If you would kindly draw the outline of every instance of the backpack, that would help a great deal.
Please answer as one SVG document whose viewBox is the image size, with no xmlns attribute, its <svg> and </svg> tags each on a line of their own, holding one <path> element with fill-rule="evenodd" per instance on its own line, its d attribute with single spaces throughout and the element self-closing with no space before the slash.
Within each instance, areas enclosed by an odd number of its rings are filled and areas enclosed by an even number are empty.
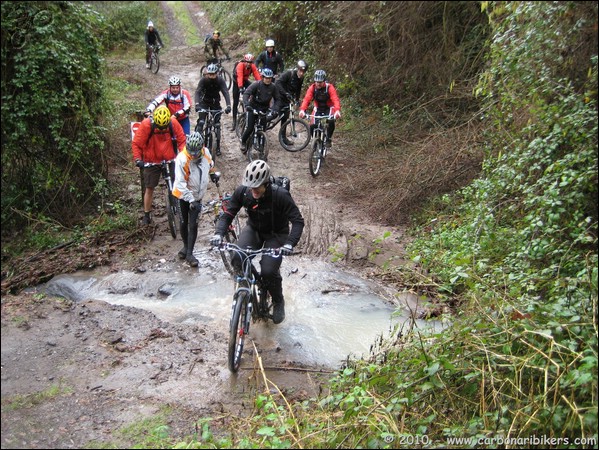
<svg viewBox="0 0 599 450">
<path fill-rule="evenodd" d="M 290 180 L 289 178 L 285 176 L 281 176 L 275 177 L 271 175 L 270 178 L 271 183 L 284 188 L 288 191 L 290 191 Z"/>
<path fill-rule="evenodd" d="M 207 44 L 209 40 L 212 36 L 212 34 L 206 34 L 205 36 L 204 43 Z"/>
<path fill-rule="evenodd" d="M 173 146 L 174 154 L 177 155 L 178 153 L 178 149 L 176 137 L 175 137 L 172 124 L 173 123 L 169 122 L 169 130 L 171 137 L 171 141 Z M 152 120 L 150 133 L 146 143 L 146 145 L 148 144 L 154 132 L 156 126 Z"/>
</svg>

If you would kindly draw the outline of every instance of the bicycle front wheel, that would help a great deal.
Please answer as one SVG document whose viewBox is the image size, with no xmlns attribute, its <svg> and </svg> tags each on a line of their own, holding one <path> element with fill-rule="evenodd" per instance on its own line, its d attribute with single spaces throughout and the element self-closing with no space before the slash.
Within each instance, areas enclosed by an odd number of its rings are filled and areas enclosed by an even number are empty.
<svg viewBox="0 0 599 450">
<path fill-rule="evenodd" d="M 322 163 L 322 147 L 323 143 L 319 138 L 314 142 L 312 151 L 310 155 L 309 162 L 309 166 L 310 172 L 312 176 L 317 176 L 320 171 Z"/>
<path fill-rule="evenodd" d="M 267 141 L 266 134 L 262 131 L 257 131 L 253 137 L 248 140 L 248 147 L 246 155 L 249 162 L 260 159 L 266 161 L 268 156 L 267 147 Z"/>
<path fill-rule="evenodd" d="M 237 372 L 240 366 L 245 337 L 249 331 L 249 313 L 250 295 L 248 291 L 239 291 L 235 293 L 230 324 L 228 350 L 228 367 L 231 372 Z"/>
<path fill-rule="evenodd" d="M 208 148 L 211 154 L 213 160 L 215 160 L 215 155 L 216 139 L 215 135 L 213 131 L 208 131 L 210 132 L 206 132 L 205 137 L 204 135 L 205 142 L 204 144 L 206 148 Z"/>
<path fill-rule="evenodd" d="M 226 251 L 222 251 L 220 252 L 224 267 L 231 276 L 235 275 L 235 271 L 232 262 L 232 252 Z M 232 230 L 229 230 L 224 236 L 224 240 L 229 243 L 235 243 L 237 239 Z"/>
<path fill-rule="evenodd" d="M 230 90 L 232 83 L 232 79 L 231 75 L 226 69 L 222 68 L 221 69 L 219 73 L 219 74 L 224 80 L 228 91 L 229 90 Z"/>
<path fill-rule="evenodd" d="M 152 55 L 150 62 L 150 69 L 154 74 L 158 73 L 160 66 L 160 60 L 158 54 L 155 52 L 153 52 Z"/>
<path fill-rule="evenodd" d="M 245 130 L 246 122 L 246 117 L 245 113 L 241 113 L 243 114 L 238 114 L 238 116 L 236 124 L 236 135 L 240 140 Z"/>
<path fill-rule="evenodd" d="M 290 152 L 296 152 L 304 149 L 309 143 L 311 138 L 310 131 L 310 126 L 306 121 L 299 119 L 289 118 L 282 126 L 279 132 L 279 141 L 281 146 L 286 150 Z"/>
</svg>

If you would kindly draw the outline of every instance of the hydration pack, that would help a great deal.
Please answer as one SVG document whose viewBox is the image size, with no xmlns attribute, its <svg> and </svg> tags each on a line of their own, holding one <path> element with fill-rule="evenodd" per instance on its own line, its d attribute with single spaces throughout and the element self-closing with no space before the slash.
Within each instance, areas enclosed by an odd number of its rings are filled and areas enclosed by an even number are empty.
<svg viewBox="0 0 599 450">
<path fill-rule="evenodd" d="M 271 175 L 270 178 L 271 183 L 284 188 L 288 191 L 290 191 L 290 180 L 289 178 L 285 176 L 281 176 L 275 177 Z"/>
</svg>

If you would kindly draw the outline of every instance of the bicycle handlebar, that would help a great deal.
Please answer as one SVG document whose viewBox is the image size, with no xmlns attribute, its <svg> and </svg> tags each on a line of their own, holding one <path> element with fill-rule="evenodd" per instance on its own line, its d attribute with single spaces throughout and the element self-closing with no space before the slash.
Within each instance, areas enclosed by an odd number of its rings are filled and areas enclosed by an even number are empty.
<svg viewBox="0 0 599 450">
<path fill-rule="evenodd" d="M 162 167 L 170 163 L 175 161 L 175 159 L 171 159 L 173 160 L 164 160 L 159 163 L 143 162 L 144 167 L 147 167 L 158 166 Z"/>
<path fill-rule="evenodd" d="M 250 106 L 247 106 L 246 109 L 248 109 L 252 111 L 255 114 L 262 116 L 266 116 L 271 112 L 270 108 L 268 111 L 264 112 L 256 109 Z"/>
<path fill-rule="evenodd" d="M 198 113 L 210 113 L 214 116 L 218 115 L 223 113 L 223 109 L 216 110 L 208 109 L 199 109 L 195 111 Z"/>
<path fill-rule="evenodd" d="M 235 244 L 223 241 L 217 248 L 221 252 L 226 250 L 233 251 L 244 254 L 251 258 L 260 255 L 265 255 L 275 257 L 282 257 L 281 248 L 272 248 L 264 247 L 256 250 L 249 248 L 244 249 Z M 299 254 L 299 252 L 292 252 L 289 256 Z"/>
<path fill-rule="evenodd" d="M 329 120 L 334 119 L 334 115 L 328 114 L 330 115 L 318 115 L 308 114 L 304 117 L 310 117 L 316 119 L 327 119 Z"/>
</svg>

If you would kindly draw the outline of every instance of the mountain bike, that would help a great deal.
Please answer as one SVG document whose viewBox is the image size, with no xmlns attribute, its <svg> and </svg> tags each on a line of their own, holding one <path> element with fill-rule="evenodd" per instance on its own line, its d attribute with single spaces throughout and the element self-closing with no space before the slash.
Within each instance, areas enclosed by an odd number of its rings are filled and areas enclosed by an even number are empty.
<svg viewBox="0 0 599 450">
<path fill-rule="evenodd" d="M 231 194 L 226 191 L 223 195 L 221 192 L 219 183 L 217 180 L 216 185 L 218 193 L 218 199 L 211 200 L 204 204 L 202 210 L 203 213 L 208 213 L 212 212 L 215 215 L 213 220 L 215 228 L 222 215 L 224 215 L 228 207 L 229 202 L 231 198 Z M 223 236 L 224 241 L 231 243 L 235 243 L 240 235 L 241 229 L 241 223 L 237 214 Z M 221 252 L 221 258 L 226 269 L 231 275 L 235 275 L 235 272 L 231 262 L 231 252 Z M 220 172 L 216 172 L 217 177 L 220 178 Z"/>
<path fill-rule="evenodd" d="M 334 119 L 330 113 L 329 115 L 310 115 L 310 117 L 314 119 L 315 126 L 312 135 L 313 141 L 314 139 L 312 150 L 309 157 L 309 168 L 312 176 L 317 176 L 320 172 L 321 168 L 325 161 L 326 155 L 330 145 L 328 135 L 328 129 L 329 121 Z"/>
<path fill-rule="evenodd" d="M 159 50 L 161 49 L 161 45 L 151 45 L 150 65 L 150 69 L 154 74 L 158 73 L 160 66 Z"/>
<path fill-rule="evenodd" d="M 254 127 L 252 133 L 246 142 L 246 152 L 245 152 L 248 162 L 259 159 L 267 161 L 268 156 L 267 139 L 266 135 L 267 123 L 266 117 L 270 111 L 263 112 L 258 110 L 252 109 L 255 116 Z"/>
<path fill-rule="evenodd" d="M 232 77 L 230 73 L 222 66 L 222 62 L 228 59 L 217 59 L 214 63 L 218 68 L 217 75 L 224 79 L 226 86 L 227 90 L 230 90 L 232 83 Z M 204 72 L 208 65 L 203 65 L 200 70 L 200 74 L 203 76 L 205 72 Z"/>
<path fill-rule="evenodd" d="M 284 106 L 277 117 L 266 124 L 266 131 L 273 129 L 277 125 L 281 123 L 285 110 L 290 111 L 290 116 L 282 125 L 278 134 L 279 143 L 284 149 L 290 152 L 296 152 L 305 148 L 309 143 L 311 138 L 309 125 L 306 121 L 299 118 L 295 106 L 295 102 L 291 100 L 288 105 Z M 246 120 L 247 116 L 245 114 L 239 116 L 236 131 L 240 139 L 245 128 Z"/>
<path fill-rule="evenodd" d="M 228 356 L 228 367 L 231 372 L 237 372 L 240 365 L 245 339 L 249 332 L 251 322 L 272 320 L 272 300 L 268 291 L 264 289 L 262 277 L 253 263 L 255 256 L 266 255 L 278 258 L 282 256 L 279 249 L 269 248 L 262 248 L 257 250 L 243 249 L 235 244 L 224 242 L 218 248 L 220 252 L 232 252 L 242 259 L 242 274 L 236 277 L 229 329 Z"/>
<path fill-rule="evenodd" d="M 199 116 L 195 127 L 195 131 L 201 133 L 204 139 L 204 146 L 210 150 L 213 160 L 216 160 L 216 156 L 220 156 L 220 149 L 217 149 L 217 145 L 220 141 L 221 135 L 221 123 L 216 124 L 215 119 L 224 112 L 221 110 L 200 109 L 196 111 L 199 113 L 206 113 L 203 129 L 201 125 Z"/>
<path fill-rule="evenodd" d="M 164 181 L 166 186 L 165 195 L 165 205 L 167 214 L 169 230 L 173 238 L 177 239 L 177 234 L 182 218 L 179 201 L 172 193 L 173 189 L 173 180 L 171 177 L 171 163 L 174 163 L 174 160 L 168 161 L 164 160 L 160 163 L 144 163 L 144 169 L 148 167 L 157 166 L 161 167 L 161 176 Z M 145 192 L 145 187 L 143 181 L 143 175 L 142 177 L 142 192 Z"/>
</svg>

